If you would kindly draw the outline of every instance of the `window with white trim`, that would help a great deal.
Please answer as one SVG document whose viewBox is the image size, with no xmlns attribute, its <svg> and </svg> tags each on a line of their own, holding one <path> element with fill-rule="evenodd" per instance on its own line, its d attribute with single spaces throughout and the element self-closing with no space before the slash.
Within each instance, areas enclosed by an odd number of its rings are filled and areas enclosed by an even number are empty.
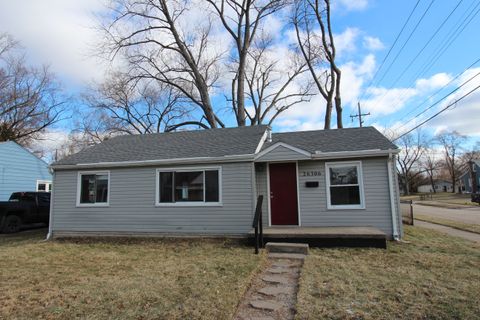
<svg viewBox="0 0 480 320">
<path fill-rule="evenodd" d="M 158 192 L 157 204 L 218 204 L 221 202 L 220 195 L 220 168 L 206 168 L 204 169 L 190 169 L 168 170 L 157 170 Z"/>
<path fill-rule="evenodd" d="M 78 174 L 78 190 L 77 203 L 80 205 L 108 205 L 109 199 L 109 172 L 84 172 Z"/>
<path fill-rule="evenodd" d="M 326 163 L 327 195 L 327 206 L 331 209 L 364 209 L 364 198 L 362 172 L 360 162 L 340 162 L 338 163 Z"/>
<path fill-rule="evenodd" d="M 52 183 L 51 181 L 43 180 L 37 180 L 36 187 L 36 191 L 39 192 L 51 192 L 52 188 Z"/>
</svg>

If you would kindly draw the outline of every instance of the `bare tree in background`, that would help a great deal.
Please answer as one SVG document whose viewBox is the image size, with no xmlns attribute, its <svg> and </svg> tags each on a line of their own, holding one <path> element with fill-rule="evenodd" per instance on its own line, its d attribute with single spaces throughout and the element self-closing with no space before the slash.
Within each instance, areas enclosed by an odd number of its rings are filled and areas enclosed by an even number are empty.
<svg viewBox="0 0 480 320">
<path fill-rule="evenodd" d="M 29 145 L 35 140 L 40 139 L 41 135 L 45 130 L 61 120 L 66 101 L 61 95 L 61 88 L 53 75 L 46 66 L 36 68 L 28 66 L 19 46 L 12 38 L 5 34 L 0 34 L 0 141 L 12 140 L 25 146 Z"/>
<path fill-rule="evenodd" d="M 286 5 L 288 1 L 282 0 L 207 0 L 214 9 L 226 31 L 230 34 L 234 41 L 235 47 L 233 57 L 236 64 L 236 68 L 232 82 L 231 89 L 231 94 L 232 108 L 236 117 L 238 126 L 243 126 L 246 124 L 245 93 L 248 91 L 245 85 L 247 74 L 247 68 L 250 49 L 255 40 L 256 35 L 262 31 L 262 24 L 266 17 L 280 10 Z"/>
<path fill-rule="evenodd" d="M 401 151 L 397 157 L 397 162 L 404 185 L 406 195 L 410 195 L 411 180 L 423 172 L 419 170 L 420 164 L 420 160 L 424 153 L 425 149 L 424 137 L 419 130 L 418 132 L 411 134 L 406 135 L 399 139 L 398 144 L 401 149 Z"/>
<path fill-rule="evenodd" d="M 341 72 L 336 63 L 336 50 L 331 23 L 331 17 L 330 0 L 295 0 L 293 16 L 292 20 L 295 30 L 298 48 L 306 62 L 309 70 L 318 90 L 326 102 L 326 108 L 324 129 L 330 129 L 331 125 L 332 109 L 335 104 L 337 124 L 337 128 L 343 128 L 341 94 L 340 95 Z"/>
<path fill-rule="evenodd" d="M 453 190 L 452 192 L 455 193 L 456 181 L 459 174 L 460 166 L 460 162 L 458 158 L 460 153 L 462 149 L 462 145 L 466 140 L 466 136 L 464 136 L 455 131 L 451 131 L 453 132 L 448 132 L 437 135 L 436 139 L 441 146 L 443 147 L 444 151 L 444 156 L 445 166 L 449 173 L 451 179 Z"/>
<path fill-rule="evenodd" d="M 208 127 L 213 128 L 224 125 L 216 115 L 211 100 L 210 91 L 219 77 L 217 63 L 222 53 L 218 53 L 211 50 L 210 41 L 210 35 L 212 24 L 208 16 L 202 16 L 202 23 L 195 24 L 195 31 L 189 30 L 185 27 L 189 22 L 189 15 L 193 5 L 191 1 L 181 0 L 114 0 L 111 5 L 112 20 L 104 26 L 104 31 L 107 37 L 107 44 L 104 49 L 113 56 L 120 54 L 127 60 L 129 69 L 126 73 L 132 76 L 130 81 L 135 81 L 141 79 L 150 79 L 173 88 L 192 104 L 199 108 L 203 112 L 202 120 L 205 119 Z M 202 125 L 201 120 L 196 123 Z"/>
<path fill-rule="evenodd" d="M 430 184 L 434 193 L 436 193 L 435 184 L 435 179 L 437 175 L 437 171 L 441 168 L 443 162 L 436 158 L 435 153 L 431 148 L 427 148 L 424 153 L 421 163 L 423 170 L 427 175 Z"/>
<path fill-rule="evenodd" d="M 253 107 L 252 111 L 245 110 L 251 125 L 265 124 L 272 125 L 273 121 L 283 112 L 296 105 L 302 102 L 309 101 L 312 95 L 312 83 L 309 78 L 303 76 L 307 70 L 306 63 L 292 52 L 289 56 L 285 56 L 281 62 L 272 58 L 271 38 L 267 36 L 257 38 L 249 53 L 248 66 L 246 70 L 247 96 L 252 103 Z"/>
<path fill-rule="evenodd" d="M 83 126 L 85 135 L 92 137 L 94 142 L 106 137 L 119 134 L 136 134 L 157 133 L 172 130 L 180 126 L 192 124 L 198 124 L 194 121 L 184 121 L 188 115 L 189 111 L 188 104 L 181 100 L 181 96 L 172 88 L 164 84 L 153 81 L 141 81 L 131 82 L 128 75 L 115 73 L 84 97 L 87 104 L 95 113 L 93 118 L 87 117 Z M 209 127 L 203 123 L 197 123 L 207 129 Z"/>
</svg>

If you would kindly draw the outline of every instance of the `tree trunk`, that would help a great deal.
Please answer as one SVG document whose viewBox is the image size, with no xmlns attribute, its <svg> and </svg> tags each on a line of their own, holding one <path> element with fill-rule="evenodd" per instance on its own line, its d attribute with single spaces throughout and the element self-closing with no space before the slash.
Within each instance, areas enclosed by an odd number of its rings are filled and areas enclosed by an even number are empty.
<svg viewBox="0 0 480 320">
<path fill-rule="evenodd" d="M 327 101 L 325 117 L 324 129 L 331 129 L 331 115 L 333 106 L 331 101 Z"/>
<path fill-rule="evenodd" d="M 245 114 L 245 63 L 246 57 L 241 56 L 240 59 L 239 64 L 237 84 L 237 122 L 238 126 L 245 126 L 246 115 Z"/>
<path fill-rule="evenodd" d="M 432 187 L 433 193 L 436 193 L 435 184 L 434 185 L 433 173 L 431 174 L 429 174 L 430 182 Z"/>
<path fill-rule="evenodd" d="M 343 110 L 341 104 L 341 100 L 340 96 L 336 96 L 335 98 L 335 102 L 337 121 L 337 128 L 343 128 L 343 123 L 342 116 Z"/>
</svg>

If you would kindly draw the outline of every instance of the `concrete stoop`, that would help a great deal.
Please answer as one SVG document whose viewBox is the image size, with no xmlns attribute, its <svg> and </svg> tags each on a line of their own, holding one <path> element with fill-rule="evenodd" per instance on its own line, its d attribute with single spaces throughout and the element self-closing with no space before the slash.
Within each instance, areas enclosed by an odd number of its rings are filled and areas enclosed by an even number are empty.
<svg viewBox="0 0 480 320">
<path fill-rule="evenodd" d="M 309 245 L 305 243 L 294 243 L 274 242 L 269 242 L 265 245 L 266 251 L 272 254 L 296 254 L 307 255 L 308 253 Z"/>
</svg>

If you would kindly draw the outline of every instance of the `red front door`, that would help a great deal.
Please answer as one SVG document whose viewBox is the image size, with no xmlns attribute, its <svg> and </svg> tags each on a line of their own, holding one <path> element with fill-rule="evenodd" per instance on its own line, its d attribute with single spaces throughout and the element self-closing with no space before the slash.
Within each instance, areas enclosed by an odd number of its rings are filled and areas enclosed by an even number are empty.
<svg viewBox="0 0 480 320">
<path fill-rule="evenodd" d="M 298 225 L 298 214 L 296 170 L 296 163 L 274 163 L 269 164 L 270 188 L 271 220 L 271 225 Z"/>
</svg>

